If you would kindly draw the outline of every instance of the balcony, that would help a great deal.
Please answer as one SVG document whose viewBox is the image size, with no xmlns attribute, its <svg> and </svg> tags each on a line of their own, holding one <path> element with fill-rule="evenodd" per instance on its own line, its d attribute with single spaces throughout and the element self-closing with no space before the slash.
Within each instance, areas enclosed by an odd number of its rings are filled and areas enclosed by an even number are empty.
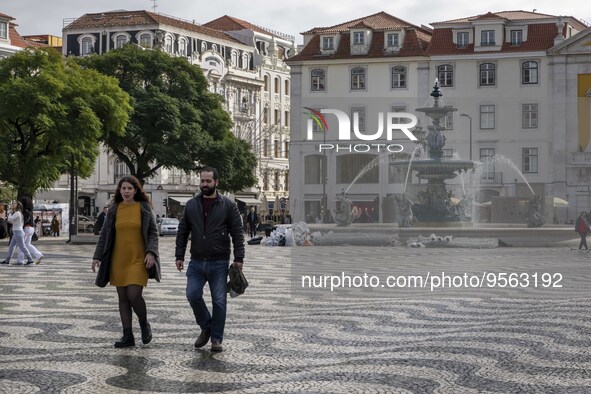
<svg viewBox="0 0 591 394">
<path fill-rule="evenodd" d="M 589 152 L 573 152 L 575 153 L 571 153 L 571 160 L 570 164 L 573 165 L 587 167 L 591 167 L 591 153 Z"/>
<path fill-rule="evenodd" d="M 502 176 L 502 172 L 497 172 L 493 173 L 489 173 L 485 174 L 481 177 L 480 182 L 482 185 L 502 185 L 503 183 Z"/>
</svg>

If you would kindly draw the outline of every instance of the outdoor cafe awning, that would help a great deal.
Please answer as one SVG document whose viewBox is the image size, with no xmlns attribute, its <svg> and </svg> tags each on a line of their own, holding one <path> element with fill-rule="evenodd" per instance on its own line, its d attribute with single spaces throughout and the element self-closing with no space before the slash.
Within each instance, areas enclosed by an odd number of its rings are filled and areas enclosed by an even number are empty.
<svg viewBox="0 0 591 394">
<path fill-rule="evenodd" d="M 243 202 L 248 205 L 260 205 L 261 203 L 262 202 L 253 197 L 241 196 L 237 196 L 235 199 L 239 201 Z"/>
</svg>

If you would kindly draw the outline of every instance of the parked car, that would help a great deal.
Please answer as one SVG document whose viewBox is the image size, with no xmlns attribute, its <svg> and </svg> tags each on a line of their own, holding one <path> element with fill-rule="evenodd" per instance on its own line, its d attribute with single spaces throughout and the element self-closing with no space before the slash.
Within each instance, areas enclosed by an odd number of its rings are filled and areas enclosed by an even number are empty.
<svg viewBox="0 0 591 394">
<path fill-rule="evenodd" d="M 163 218 L 159 224 L 158 225 L 158 232 L 160 236 L 167 235 L 176 235 L 178 230 L 179 222 L 179 220 L 174 218 Z"/>
<path fill-rule="evenodd" d="M 91 218 L 87 216 L 78 215 L 78 233 L 93 233 L 94 231 L 94 220 Z"/>
</svg>

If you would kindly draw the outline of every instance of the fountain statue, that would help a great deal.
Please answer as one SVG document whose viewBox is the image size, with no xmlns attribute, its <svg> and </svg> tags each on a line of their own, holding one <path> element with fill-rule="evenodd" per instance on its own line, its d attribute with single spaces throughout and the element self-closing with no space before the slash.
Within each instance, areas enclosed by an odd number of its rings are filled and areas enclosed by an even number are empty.
<svg viewBox="0 0 591 394">
<path fill-rule="evenodd" d="M 352 208 L 353 205 L 351 199 L 347 198 L 345 192 L 344 194 L 344 190 L 342 195 L 338 197 L 341 202 L 340 209 L 335 215 L 334 222 L 340 227 L 344 227 L 348 226 L 352 223 L 354 218 L 354 214 Z"/>
<path fill-rule="evenodd" d="M 412 226 L 414 218 L 412 209 L 413 201 L 409 200 L 405 193 L 398 193 L 393 195 L 395 203 L 396 213 L 396 217 L 399 227 L 408 227 Z"/>
<path fill-rule="evenodd" d="M 431 119 L 432 124 L 427 127 L 428 131 L 426 142 L 429 158 L 405 161 L 394 161 L 389 165 L 409 168 L 408 172 L 417 170 L 417 178 L 427 180 L 426 190 L 418 193 L 417 199 L 412 208 L 413 215 L 420 222 L 458 222 L 465 217 L 451 201 L 451 196 L 446 187 L 445 180 L 455 178 L 458 172 L 470 170 L 475 164 L 471 161 L 467 161 L 443 158 L 443 148 L 446 142 L 446 138 L 444 134 L 444 128 L 441 124 L 443 119 L 449 114 L 458 110 L 450 106 L 439 106 L 439 100 L 442 96 L 437 79 L 431 94 L 434 100 L 433 107 L 417 108 L 416 111 L 421 112 Z"/>
<path fill-rule="evenodd" d="M 541 227 L 545 223 L 545 219 L 543 213 L 543 205 L 542 196 L 535 195 L 530 199 L 528 200 L 527 205 L 526 213 L 527 225 L 529 227 Z"/>
</svg>

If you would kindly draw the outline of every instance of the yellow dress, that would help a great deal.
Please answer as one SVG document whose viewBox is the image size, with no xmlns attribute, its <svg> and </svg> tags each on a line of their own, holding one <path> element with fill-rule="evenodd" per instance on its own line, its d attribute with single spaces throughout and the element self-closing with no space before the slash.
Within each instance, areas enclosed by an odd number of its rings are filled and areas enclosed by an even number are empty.
<svg viewBox="0 0 591 394">
<path fill-rule="evenodd" d="M 110 281 L 111 285 L 116 286 L 120 286 L 137 285 L 146 286 L 148 279 L 148 273 L 144 263 L 145 255 L 145 246 L 142 234 L 141 219 L 141 206 L 139 202 L 128 204 L 123 202 L 118 205 L 116 214 L 115 227 L 116 232 L 113 250 L 111 258 Z"/>
</svg>

